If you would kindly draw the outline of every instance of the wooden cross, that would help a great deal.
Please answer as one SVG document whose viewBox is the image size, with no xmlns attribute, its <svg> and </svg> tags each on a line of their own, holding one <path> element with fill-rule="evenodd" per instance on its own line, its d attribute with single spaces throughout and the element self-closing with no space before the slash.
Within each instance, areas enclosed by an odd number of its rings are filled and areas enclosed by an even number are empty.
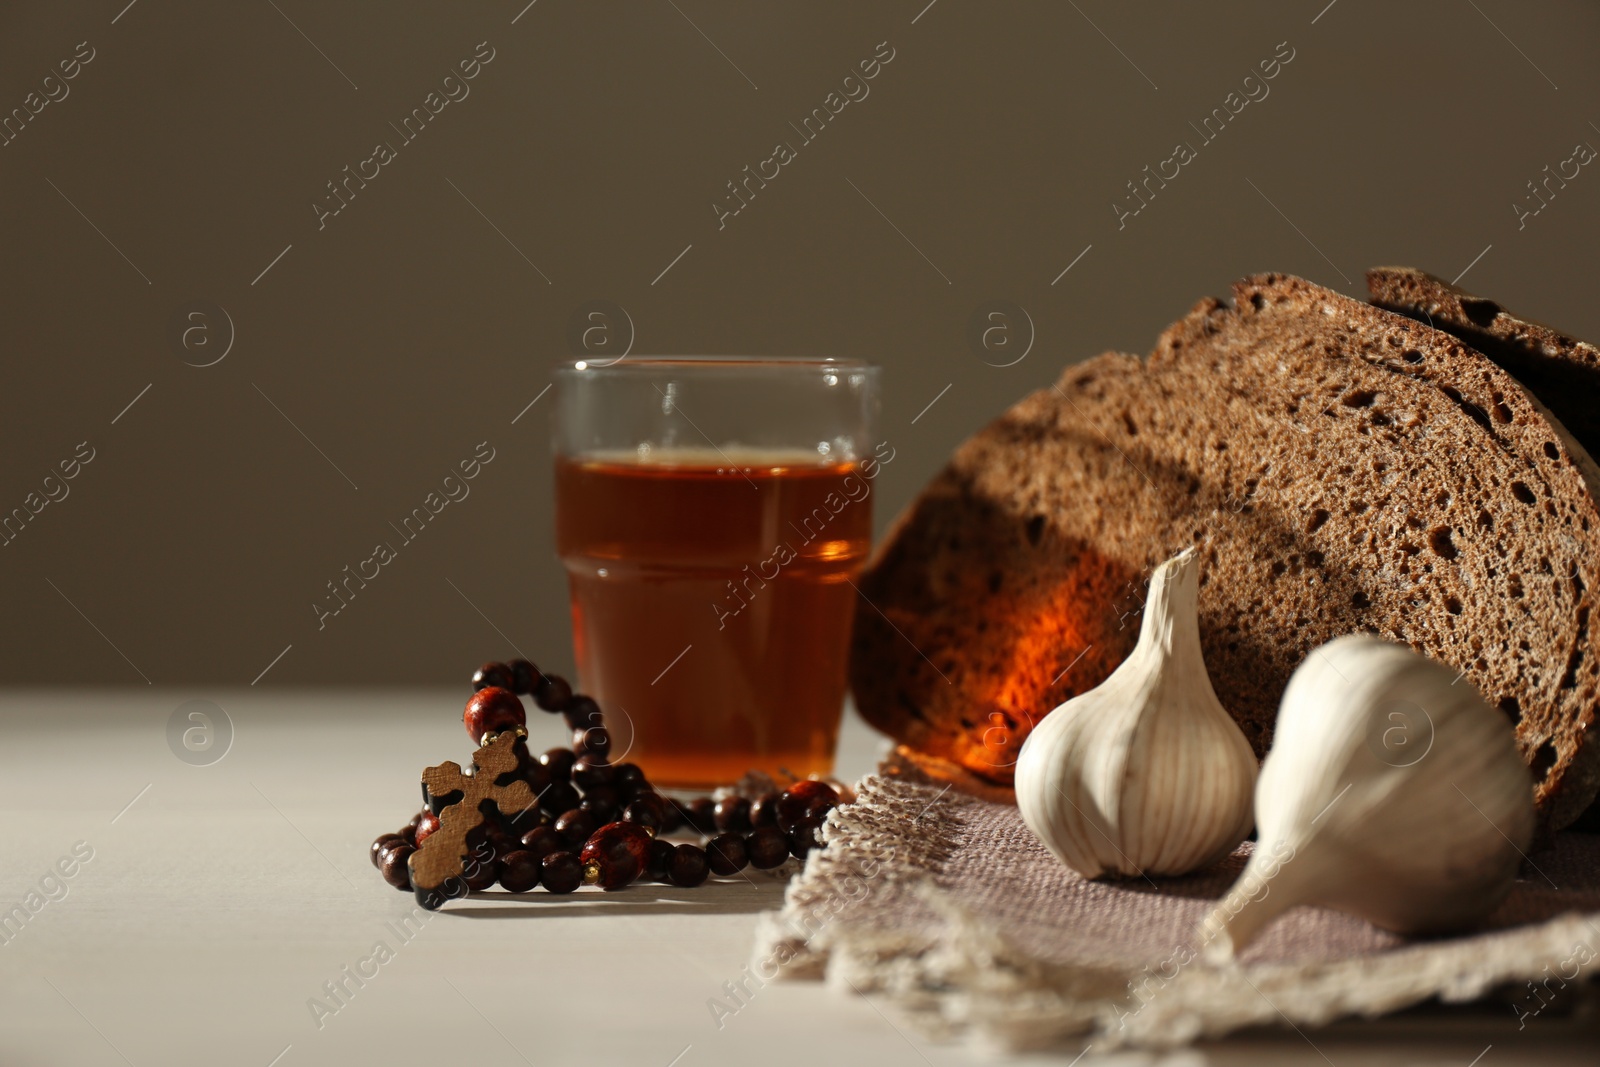
<svg viewBox="0 0 1600 1067">
<path fill-rule="evenodd" d="M 467 895 L 463 866 L 470 850 L 467 836 L 489 818 L 486 807 L 493 804 L 504 818 L 514 818 L 533 807 L 537 799 L 526 781 L 518 777 L 501 785 L 500 779 L 519 770 L 519 757 L 514 747 L 519 739 L 513 731 L 507 731 L 473 753 L 474 774 L 467 774 L 453 760 L 424 770 L 422 780 L 424 795 L 435 810 L 441 824 L 409 858 L 408 867 L 415 897 L 423 907 L 434 911 L 449 899 Z M 459 799 L 437 807 L 438 801 L 459 793 Z"/>
</svg>

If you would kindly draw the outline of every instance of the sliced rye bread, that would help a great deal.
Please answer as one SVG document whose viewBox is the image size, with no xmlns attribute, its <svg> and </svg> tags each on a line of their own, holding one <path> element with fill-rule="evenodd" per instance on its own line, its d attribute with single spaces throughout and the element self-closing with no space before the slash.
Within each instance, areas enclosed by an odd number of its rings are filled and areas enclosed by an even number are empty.
<svg viewBox="0 0 1600 1067">
<path fill-rule="evenodd" d="M 1367 272 L 1367 282 L 1373 303 L 1450 333 L 1480 351 L 1513 376 L 1550 409 L 1592 457 L 1600 454 L 1600 348 L 1538 323 L 1516 317 L 1491 300 L 1478 297 L 1422 271 L 1404 267 L 1378 267 Z"/>
<path fill-rule="evenodd" d="M 1516 723 L 1519 748 L 1534 771 L 1537 801 L 1546 830 L 1569 824 L 1600 791 L 1600 749 L 1591 737 L 1600 682 L 1600 628 L 1588 625 L 1600 571 L 1600 512 L 1557 428 L 1509 375 L 1450 335 L 1286 275 L 1266 274 L 1237 282 L 1232 308 L 1208 297 L 1164 333 L 1149 360 L 1112 353 L 1066 369 L 1056 385 L 1030 395 L 964 444 L 897 521 L 861 580 L 851 667 L 854 696 L 864 718 L 907 744 L 1004 783 L 1032 725 L 1061 702 L 1100 683 L 1133 647 L 1148 574 L 1189 543 L 1202 546 L 1200 621 L 1207 667 L 1216 690 L 1260 756 L 1270 745 L 1276 709 L 1290 673 L 1313 648 L 1341 634 L 1374 631 L 1452 665 Z"/>
</svg>

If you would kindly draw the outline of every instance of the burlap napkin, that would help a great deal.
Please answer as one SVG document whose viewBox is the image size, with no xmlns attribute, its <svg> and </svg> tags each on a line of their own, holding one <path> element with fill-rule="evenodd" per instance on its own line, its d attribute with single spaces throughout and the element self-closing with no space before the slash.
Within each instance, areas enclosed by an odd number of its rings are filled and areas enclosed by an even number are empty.
<svg viewBox="0 0 1600 1067">
<path fill-rule="evenodd" d="M 1086 881 L 1054 859 L 1026 828 L 1007 792 L 977 787 L 901 750 L 863 782 L 857 802 L 835 809 L 824 831 L 828 847 L 811 855 L 801 876 L 790 885 L 781 911 L 762 916 L 752 968 L 760 977 L 824 978 L 842 990 L 881 994 L 933 1037 L 963 1034 L 1007 1048 L 1033 1047 L 1075 1038 L 1103 1047 L 1175 1045 L 1257 1024 L 1318 1025 L 1343 1016 L 1382 1014 L 1429 999 L 1464 1002 L 1498 988 L 1510 1011 L 1527 1020 L 1600 967 L 1600 836 L 1566 833 L 1553 848 L 1533 855 L 1511 895 L 1480 930 L 1468 936 L 1412 941 L 1331 910 L 1302 907 L 1282 917 L 1234 964 L 1216 965 L 1201 959 L 1195 927 L 1240 872 L 1251 847 L 1248 842 L 1214 870 L 1176 880 Z"/>
</svg>

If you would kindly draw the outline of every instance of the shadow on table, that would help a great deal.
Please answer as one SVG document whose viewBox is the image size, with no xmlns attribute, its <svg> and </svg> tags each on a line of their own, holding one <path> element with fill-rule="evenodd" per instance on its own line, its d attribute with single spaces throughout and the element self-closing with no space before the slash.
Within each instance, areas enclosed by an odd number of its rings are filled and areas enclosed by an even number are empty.
<svg viewBox="0 0 1600 1067">
<path fill-rule="evenodd" d="M 440 914 L 472 919 L 502 919 L 553 916 L 567 917 L 682 914 L 698 915 L 747 914 L 780 908 L 786 883 L 778 880 L 749 883 L 730 882 L 712 883 L 690 890 L 664 885 L 638 884 L 617 892 L 582 891 L 562 896 L 537 890 L 526 893 L 484 892 L 472 894 L 465 904 L 453 904 Z"/>
</svg>

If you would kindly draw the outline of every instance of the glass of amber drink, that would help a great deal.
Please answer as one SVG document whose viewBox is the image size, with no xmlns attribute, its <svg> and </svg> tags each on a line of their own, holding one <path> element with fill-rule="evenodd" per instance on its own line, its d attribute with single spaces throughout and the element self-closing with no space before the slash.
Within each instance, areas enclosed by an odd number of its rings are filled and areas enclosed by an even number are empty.
<svg viewBox="0 0 1600 1067">
<path fill-rule="evenodd" d="M 651 780 L 667 786 L 701 788 L 730 784 L 752 768 L 781 776 L 831 772 L 846 685 L 846 660 L 856 592 L 853 582 L 870 548 L 873 480 L 893 451 L 873 443 L 878 405 L 878 367 L 844 359 L 632 358 L 603 365 L 581 361 L 558 368 L 554 443 L 557 551 L 568 573 L 577 662 L 582 687 L 601 703 L 612 735 L 612 759 L 640 762 Z"/>
</svg>

